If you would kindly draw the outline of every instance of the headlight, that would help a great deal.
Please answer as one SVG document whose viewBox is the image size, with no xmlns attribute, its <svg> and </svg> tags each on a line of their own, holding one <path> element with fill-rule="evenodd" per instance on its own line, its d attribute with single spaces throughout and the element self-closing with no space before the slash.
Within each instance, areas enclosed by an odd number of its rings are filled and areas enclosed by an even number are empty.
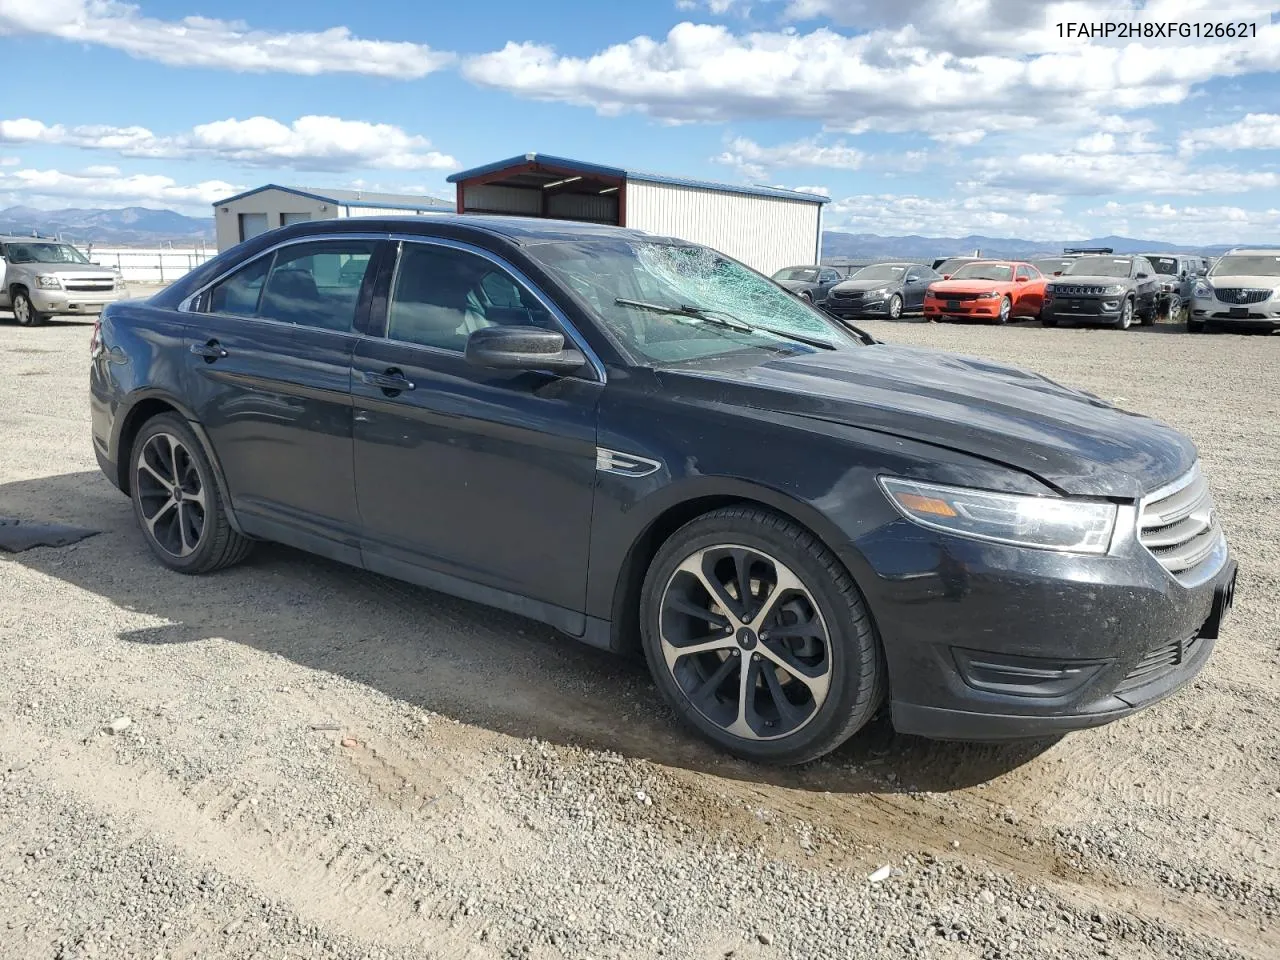
<svg viewBox="0 0 1280 960">
<path fill-rule="evenodd" d="M 1213 298 L 1215 294 L 1211 285 L 1206 281 L 1197 281 L 1194 290 L 1194 296 L 1198 298 Z"/>
<path fill-rule="evenodd" d="M 1103 293 L 1104 296 L 1117 296 L 1125 293 L 1126 288 L 1122 285 L 1111 285 L 1104 288 Z"/>
<path fill-rule="evenodd" d="M 1108 549 L 1116 523 L 1117 507 L 1109 503 L 998 493 L 881 476 L 879 482 L 892 503 L 909 520 L 922 526 L 974 539 L 1057 551 L 1102 554 Z"/>
<path fill-rule="evenodd" d="M 46 289 L 61 289 L 62 285 L 58 277 L 49 275 L 36 276 L 36 284 L 39 288 Z"/>
<path fill-rule="evenodd" d="M 886 286 L 885 288 L 880 288 L 870 291 L 867 295 L 870 297 L 883 297 L 889 295 L 889 290 Z"/>
<path fill-rule="evenodd" d="M 1003 295 L 1002 291 L 995 290 L 997 291 L 984 292 L 979 295 L 979 299 L 990 299 L 1002 297 Z"/>
</svg>

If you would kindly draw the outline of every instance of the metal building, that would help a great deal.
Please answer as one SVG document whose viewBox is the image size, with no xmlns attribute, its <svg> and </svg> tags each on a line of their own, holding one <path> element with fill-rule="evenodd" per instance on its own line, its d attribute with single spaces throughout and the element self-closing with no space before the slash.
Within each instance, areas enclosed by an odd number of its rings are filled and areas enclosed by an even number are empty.
<svg viewBox="0 0 1280 960">
<path fill-rule="evenodd" d="M 315 190 L 269 184 L 216 202 L 214 208 L 217 248 L 223 250 L 266 231 L 295 222 L 361 216 L 392 215 L 436 215 L 454 212 L 454 204 L 447 200 L 427 196 L 381 193 L 353 190 Z"/>
<path fill-rule="evenodd" d="M 786 266 L 821 262 L 822 210 L 829 197 L 773 187 L 734 185 L 653 174 L 534 153 L 530 153 L 454 174 L 447 179 L 457 185 L 457 212 L 534 216 L 613 224 L 692 241 L 713 247 L 768 275 Z"/>
</svg>

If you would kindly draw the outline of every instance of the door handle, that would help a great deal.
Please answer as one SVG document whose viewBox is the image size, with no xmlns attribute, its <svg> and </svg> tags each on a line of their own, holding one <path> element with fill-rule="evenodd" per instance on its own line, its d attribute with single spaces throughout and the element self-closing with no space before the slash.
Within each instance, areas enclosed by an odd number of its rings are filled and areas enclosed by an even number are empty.
<svg viewBox="0 0 1280 960">
<path fill-rule="evenodd" d="M 212 363 L 219 359 L 224 358 L 228 356 L 228 351 L 219 344 L 217 340 L 211 340 L 203 344 L 193 344 L 190 348 L 190 352 L 194 355 L 204 358 L 208 363 Z"/>
<path fill-rule="evenodd" d="M 384 373 L 379 373 L 368 371 L 362 373 L 363 382 L 381 388 L 388 396 L 393 396 L 403 391 L 413 391 L 416 385 L 395 368 L 390 368 Z"/>
</svg>

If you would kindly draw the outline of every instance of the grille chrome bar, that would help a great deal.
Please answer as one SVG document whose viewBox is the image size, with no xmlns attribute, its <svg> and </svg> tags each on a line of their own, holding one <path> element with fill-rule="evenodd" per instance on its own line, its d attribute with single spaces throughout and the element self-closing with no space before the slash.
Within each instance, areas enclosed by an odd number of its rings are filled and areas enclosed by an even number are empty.
<svg viewBox="0 0 1280 960">
<path fill-rule="evenodd" d="M 1259 303 L 1270 299 L 1273 293 L 1273 289 L 1245 288 L 1216 288 L 1214 292 L 1217 300 L 1224 303 L 1233 304 L 1250 304 Z"/>
<path fill-rule="evenodd" d="M 1209 486 L 1197 463 L 1178 480 L 1143 500 L 1138 517 L 1138 540 L 1170 574 L 1185 585 L 1201 582 L 1213 574 L 1226 558 L 1225 539 L 1217 518 L 1215 506 Z"/>
</svg>

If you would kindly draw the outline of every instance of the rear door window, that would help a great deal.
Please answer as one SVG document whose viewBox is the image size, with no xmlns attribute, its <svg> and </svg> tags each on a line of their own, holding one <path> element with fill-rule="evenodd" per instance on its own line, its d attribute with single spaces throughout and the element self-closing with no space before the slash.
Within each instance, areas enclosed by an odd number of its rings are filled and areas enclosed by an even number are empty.
<svg viewBox="0 0 1280 960">
<path fill-rule="evenodd" d="M 266 256 L 253 261 L 213 286 L 205 296 L 207 312 L 247 316 L 252 316 L 256 314 L 262 288 L 271 264 L 272 256 Z"/>
</svg>

